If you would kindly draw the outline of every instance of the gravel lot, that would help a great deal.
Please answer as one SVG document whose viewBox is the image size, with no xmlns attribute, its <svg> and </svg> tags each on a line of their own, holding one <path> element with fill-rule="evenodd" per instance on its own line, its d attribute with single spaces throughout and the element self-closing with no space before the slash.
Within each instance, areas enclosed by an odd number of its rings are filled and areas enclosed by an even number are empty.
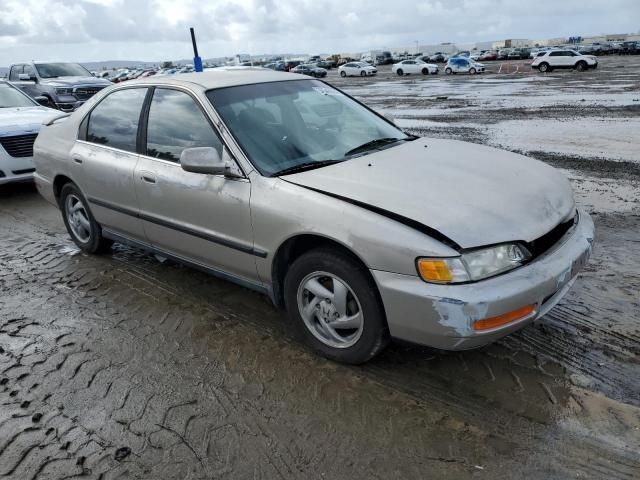
<svg viewBox="0 0 640 480">
<path fill-rule="evenodd" d="M 363 367 L 340 366 L 312 355 L 291 338 L 280 312 L 259 294 L 119 245 L 108 256 L 81 255 L 66 233 L 58 211 L 43 201 L 31 185 L 0 187 L 0 477 L 16 479 L 47 478 L 243 479 L 466 478 L 639 478 L 640 467 L 640 57 L 604 57 L 597 71 L 460 76 L 396 77 L 384 66 L 376 79 L 340 79 L 333 70 L 327 79 L 381 112 L 394 114 L 398 124 L 420 135 L 461 139 L 523 152 L 562 168 L 572 181 L 578 199 L 594 216 L 597 232 L 593 258 L 570 293 L 543 321 L 482 350 L 460 353 L 449 353 L 394 344 L 383 355 Z"/>
</svg>

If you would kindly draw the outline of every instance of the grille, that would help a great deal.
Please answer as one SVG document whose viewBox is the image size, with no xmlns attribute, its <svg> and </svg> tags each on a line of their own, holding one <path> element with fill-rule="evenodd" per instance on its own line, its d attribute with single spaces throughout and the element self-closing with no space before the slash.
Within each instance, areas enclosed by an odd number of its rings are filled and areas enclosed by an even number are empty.
<svg viewBox="0 0 640 480">
<path fill-rule="evenodd" d="M 543 254 L 556 244 L 571 228 L 578 220 L 577 214 L 572 219 L 558 225 L 546 234 L 533 241 L 529 242 L 527 246 L 533 257 L 533 259 Z"/>
<path fill-rule="evenodd" d="M 78 87 L 74 89 L 74 94 L 78 100 L 86 100 L 105 87 L 99 86 L 94 87 Z"/>
<path fill-rule="evenodd" d="M 26 135 L 21 135 L 0 137 L 0 143 L 9 155 L 13 157 L 33 157 L 33 144 L 38 134 L 24 134 Z"/>
</svg>

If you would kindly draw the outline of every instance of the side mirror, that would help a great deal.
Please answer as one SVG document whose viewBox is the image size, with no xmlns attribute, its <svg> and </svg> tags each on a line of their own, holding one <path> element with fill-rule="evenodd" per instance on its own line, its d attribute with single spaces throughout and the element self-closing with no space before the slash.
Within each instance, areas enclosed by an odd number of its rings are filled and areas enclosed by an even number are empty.
<svg viewBox="0 0 640 480">
<path fill-rule="evenodd" d="M 180 163 L 183 170 L 194 173 L 198 173 L 214 175 L 223 175 L 231 177 L 238 177 L 242 176 L 240 172 L 235 167 L 225 150 L 222 159 L 216 149 L 211 147 L 194 147 L 183 150 L 180 157 Z"/>
<path fill-rule="evenodd" d="M 37 78 L 33 75 L 22 73 L 23 74 L 19 74 L 18 77 L 19 81 L 30 81 L 37 82 Z"/>
<path fill-rule="evenodd" d="M 49 99 L 45 96 L 37 96 L 33 99 L 41 105 L 45 106 L 49 106 Z"/>
</svg>

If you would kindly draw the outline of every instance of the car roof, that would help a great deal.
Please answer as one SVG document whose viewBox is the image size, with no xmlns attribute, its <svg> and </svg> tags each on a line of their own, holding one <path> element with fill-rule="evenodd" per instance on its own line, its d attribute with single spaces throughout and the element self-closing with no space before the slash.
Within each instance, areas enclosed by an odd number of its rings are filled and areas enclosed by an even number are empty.
<svg viewBox="0 0 640 480">
<path fill-rule="evenodd" d="M 227 87 L 261 83 L 304 79 L 301 75 L 283 72 L 277 72 L 270 69 L 259 67 L 221 67 L 201 72 L 185 73 L 174 76 L 148 77 L 141 79 L 127 82 L 127 85 L 152 83 L 157 84 L 178 85 L 182 84 L 186 85 L 197 85 L 206 90 Z"/>
</svg>

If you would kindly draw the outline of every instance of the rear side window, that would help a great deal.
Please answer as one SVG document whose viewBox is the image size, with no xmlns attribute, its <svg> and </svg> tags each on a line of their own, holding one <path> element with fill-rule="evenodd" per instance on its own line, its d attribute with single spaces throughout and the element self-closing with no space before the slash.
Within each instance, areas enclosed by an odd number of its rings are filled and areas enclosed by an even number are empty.
<svg viewBox="0 0 640 480">
<path fill-rule="evenodd" d="M 148 88 L 136 88 L 116 91 L 110 94 L 99 103 L 92 111 L 89 117 L 86 137 L 87 141 L 135 153 L 136 149 L 138 125 L 142 107 Z"/>
<path fill-rule="evenodd" d="M 19 79 L 19 74 L 23 72 L 23 66 L 21 65 L 17 65 L 12 67 L 10 72 L 9 79 L 11 81 L 18 81 Z"/>
<path fill-rule="evenodd" d="M 203 112 L 191 96 L 184 92 L 168 89 L 156 88 L 150 106 L 148 119 L 146 155 L 151 157 L 178 162 L 183 149 L 197 147 L 212 147 L 217 149 L 219 154 L 222 155 L 222 144 Z"/>
</svg>

